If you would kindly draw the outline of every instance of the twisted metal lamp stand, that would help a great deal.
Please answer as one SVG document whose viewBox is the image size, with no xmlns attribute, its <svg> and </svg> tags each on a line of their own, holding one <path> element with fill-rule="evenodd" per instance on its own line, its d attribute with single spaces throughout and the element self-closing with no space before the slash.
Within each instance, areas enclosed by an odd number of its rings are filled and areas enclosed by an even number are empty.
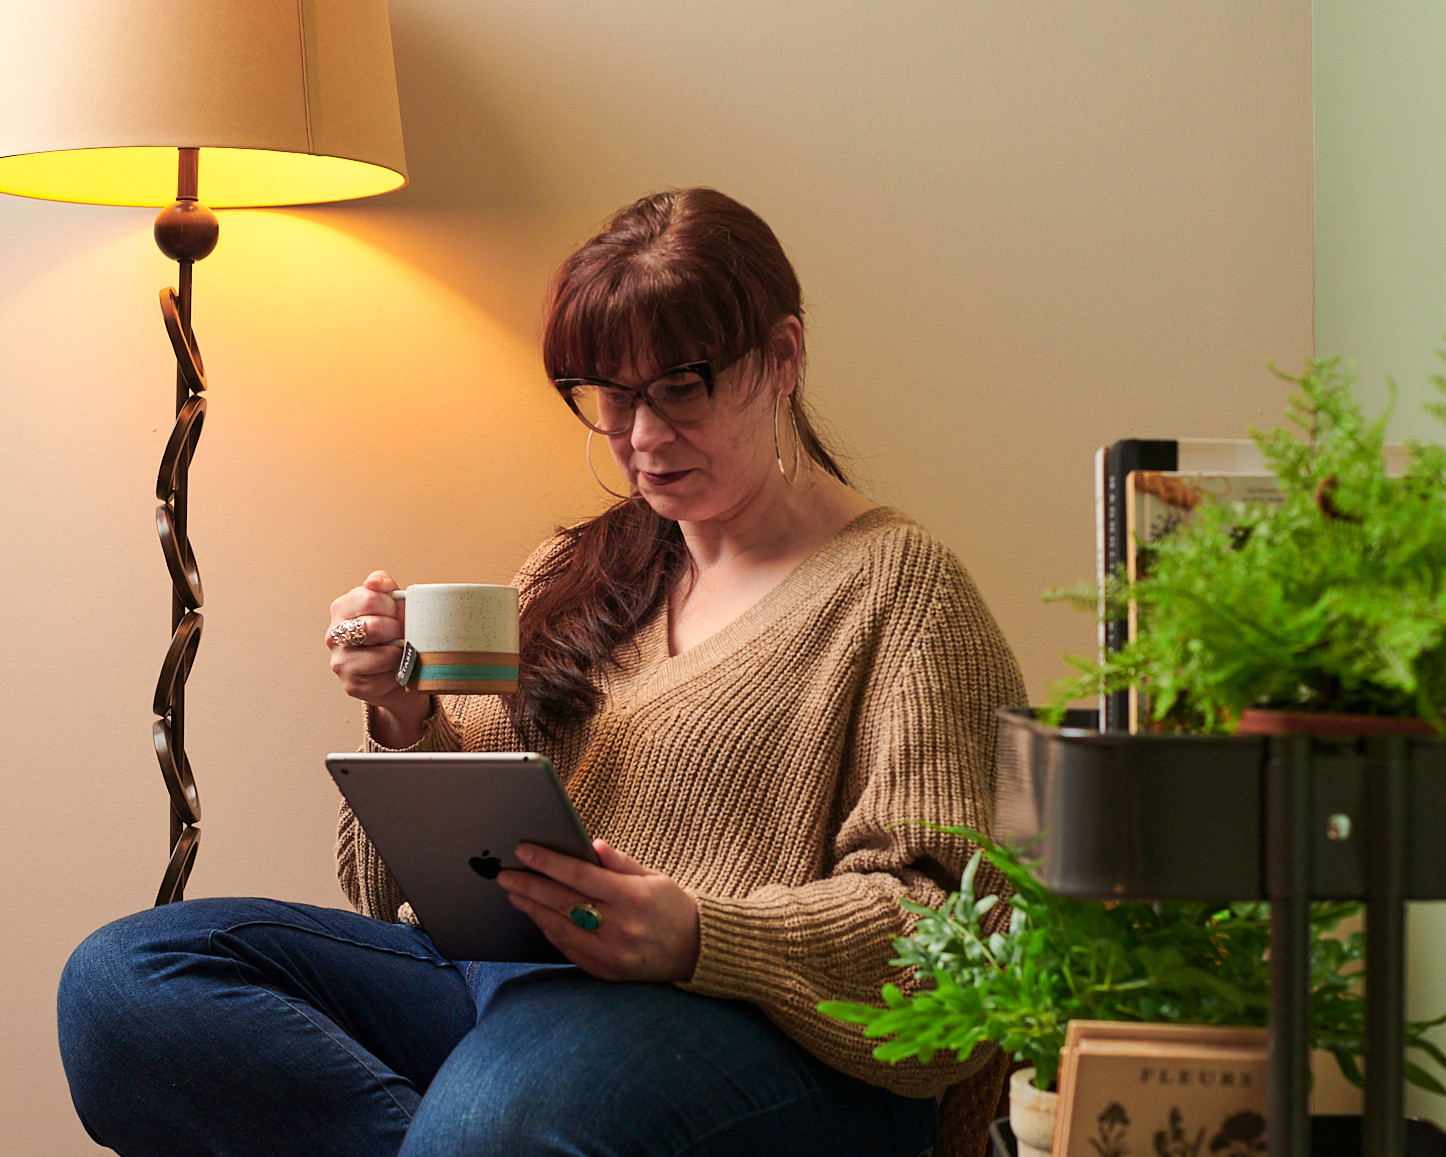
<svg viewBox="0 0 1446 1157">
<path fill-rule="evenodd" d="M 172 637 L 155 690 L 153 736 L 158 761 L 170 797 L 169 860 L 156 900 L 156 906 L 182 900 L 200 837 L 200 805 L 192 771 L 184 746 L 185 686 L 202 636 L 202 583 L 187 532 L 187 473 L 204 421 L 206 383 L 201 355 L 191 328 L 192 264 L 211 254 L 218 240 L 219 225 L 213 213 L 198 201 L 199 149 L 179 149 L 177 200 L 158 214 L 153 232 L 160 251 L 179 263 L 179 290 L 164 287 L 160 292 L 161 309 L 176 358 L 176 421 L 162 458 L 155 492 L 161 503 L 156 510 L 157 529 L 172 584 Z"/>
</svg>

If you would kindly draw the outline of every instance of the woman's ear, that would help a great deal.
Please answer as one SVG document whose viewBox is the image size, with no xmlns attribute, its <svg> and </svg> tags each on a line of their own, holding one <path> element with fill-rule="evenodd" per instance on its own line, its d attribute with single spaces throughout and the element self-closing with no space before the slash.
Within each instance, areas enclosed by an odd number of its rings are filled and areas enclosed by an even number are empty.
<svg viewBox="0 0 1446 1157">
<path fill-rule="evenodd" d="M 803 348 L 803 328 L 800 319 L 793 315 L 786 315 L 778 320 L 773 326 L 769 336 L 770 350 L 774 363 L 779 366 L 782 386 L 778 395 L 791 394 L 796 386 L 801 371 Z"/>
</svg>

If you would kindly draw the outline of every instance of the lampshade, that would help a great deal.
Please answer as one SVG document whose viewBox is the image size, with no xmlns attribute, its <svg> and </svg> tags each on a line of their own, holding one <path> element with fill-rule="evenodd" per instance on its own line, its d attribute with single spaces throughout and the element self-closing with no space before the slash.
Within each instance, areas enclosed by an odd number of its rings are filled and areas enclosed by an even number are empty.
<svg viewBox="0 0 1446 1157">
<path fill-rule="evenodd" d="M 400 187 L 407 181 L 386 0 L 39 0 L 8 5 L 0 19 L 0 192 L 57 200 L 116 205 L 163 206 L 176 197 L 176 148 L 201 148 L 201 199 L 213 208 L 313 203 L 373 195 Z"/>
</svg>

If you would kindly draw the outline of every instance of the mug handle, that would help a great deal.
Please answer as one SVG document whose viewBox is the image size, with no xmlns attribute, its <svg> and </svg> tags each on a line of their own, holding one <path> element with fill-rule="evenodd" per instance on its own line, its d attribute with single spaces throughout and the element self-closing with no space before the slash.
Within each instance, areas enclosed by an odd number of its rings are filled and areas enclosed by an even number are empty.
<svg viewBox="0 0 1446 1157">
<path fill-rule="evenodd" d="M 411 677 L 417 661 L 419 654 L 414 646 L 404 639 L 394 644 L 400 646 L 402 652 L 395 678 L 398 684 L 405 688 Z M 390 597 L 399 602 L 405 602 L 407 594 L 406 587 L 390 592 Z"/>
</svg>

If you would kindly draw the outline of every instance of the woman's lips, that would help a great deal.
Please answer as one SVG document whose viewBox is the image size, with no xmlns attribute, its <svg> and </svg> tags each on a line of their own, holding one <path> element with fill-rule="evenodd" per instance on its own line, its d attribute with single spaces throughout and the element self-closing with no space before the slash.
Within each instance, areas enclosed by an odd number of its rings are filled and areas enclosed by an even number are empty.
<svg viewBox="0 0 1446 1157">
<path fill-rule="evenodd" d="M 667 486 L 680 480 L 690 472 L 688 469 L 670 472 L 661 472 L 639 471 L 640 475 L 650 486 Z"/>
</svg>

